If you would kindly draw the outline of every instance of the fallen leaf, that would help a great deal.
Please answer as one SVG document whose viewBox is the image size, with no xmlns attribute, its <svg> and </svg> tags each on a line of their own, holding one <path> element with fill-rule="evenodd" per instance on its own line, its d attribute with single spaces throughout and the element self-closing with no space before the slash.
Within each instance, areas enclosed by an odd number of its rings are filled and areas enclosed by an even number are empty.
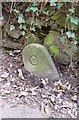
<svg viewBox="0 0 79 120">
<path fill-rule="evenodd" d="M 12 85 L 13 88 L 17 88 L 17 85 Z"/>
<path fill-rule="evenodd" d="M 54 85 L 55 86 L 62 85 L 62 83 L 60 79 L 59 81 L 55 82 Z"/>
<path fill-rule="evenodd" d="M 4 72 L 1 74 L 1 78 L 6 78 L 10 75 L 9 74 L 8 72 Z"/>
<path fill-rule="evenodd" d="M 0 82 L 4 81 L 4 79 L 0 78 Z"/>
<path fill-rule="evenodd" d="M 71 109 L 69 110 L 68 111 L 69 115 L 70 113 L 71 118 L 75 118 L 76 116 L 73 114 Z"/>
<path fill-rule="evenodd" d="M 33 96 L 37 95 L 37 93 L 33 90 L 31 91 Z"/>
<path fill-rule="evenodd" d="M 45 114 L 45 106 L 43 102 L 42 101 L 40 109 L 43 115 Z"/>
<path fill-rule="evenodd" d="M 13 66 L 11 63 L 10 65 L 11 69 Z"/>
<path fill-rule="evenodd" d="M 62 104 L 61 109 L 63 107 L 68 108 L 72 108 L 73 104 L 71 101 L 65 100 L 63 102 L 63 106 Z"/>
<path fill-rule="evenodd" d="M 47 96 L 42 94 L 41 93 L 41 97 L 44 99 L 48 97 Z"/>
<path fill-rule="evenodd" d="M 66 85 L 61 85 L 60 88 L 65 91 L 66 91 L 68 86 Z"/>
<path fill-rule="evenodd" d="M 24 80 L 25 80 L 25 79 L 21 70 L 22 69 L 18 69 L 19 77 Z"/>
<path fill-rule="evenodd" d="M 36 87 L 30 88 L 26 88 L 25 92 L 26 91 L 32 91 L 37 89 L 38 87 L 37 85 Z"/>
<path fill-rule="evenodd" d="M 50 98 L 51 102 L 54 104 L 56 100 L 56 98 L 53 94 Z"/>
<path fill-rule="evenodd" d="M 72 97 L 71 95 L 71 100 L 73 101 L 77 101 L 77 97 L 79 97 L 77 95 L 73 95 Z"/>
<path fill-rule="evenodd" d="M 9 51 L 9 55 L 11 56 L 15 56 L 14 55 L 12 51 Z"/>
<path fill-rule="evenodd" d="M 19 93 L 19 97 L 23 96 L 27 96 L 28 94 L 28 92 L 22 91 Z"/>
<path fill-rule="evenodd" d="M 5 89 L 1 91 L 3 96 L 5 94 L 10 94 L 10 90 L 5 90 Z"/>
<path fill-rule="evenodd" d="M 45 106 L 45 112 L 46 114 L 50 114 L 49 105 L 47 103 Z"/>
<path fill-rule="evenodd" d="M 11 80 L 9 81 L 14 82 L 15 80 L 15 78 L 11 78 Z"/>
<path fill-rule="evenodd" d="M 31 95 L 36 95 L 37 94 L 35 90 L 39 87 L 37 86 L 38 87 L 30 88 L 26 88 L 25 92 L 26 91 L 31 92 Z"/>
<path fill-rule="evenodd" d="M 13 53 L 16 54 L 21 52 L 21 50 L 14 50 Z"/>
<path fill-rule="evenodd" d="M 41 77 L 42 82 L 41 82 L 45 87 L 48 83 L 48 78 L 42 79 Z"/>
<path fill-rule="evenodd" d="M 71 85 L 70 83 L 67 87 L 67 90 L 70 90 L 71 86 Z"/>
<path fill-rule="evenodd" d="M 54 103 L 53 105 L 50 101 L 50 105 L 53 110 L 54 108 Z"/>
<path fill-rule="evenodd" d="M 56 104 L 54 107 L 55 110 L 58 110 L 59 109 L 59 105 Z"/>
</svg>

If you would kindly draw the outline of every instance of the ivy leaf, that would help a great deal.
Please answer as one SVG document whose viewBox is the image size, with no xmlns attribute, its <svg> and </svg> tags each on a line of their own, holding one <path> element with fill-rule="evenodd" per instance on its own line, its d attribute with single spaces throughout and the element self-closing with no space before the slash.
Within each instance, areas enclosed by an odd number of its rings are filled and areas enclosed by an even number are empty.
<svg viewBox="0 0 79 120">
<path fill-rule="evenodd" d="M 15 11 L 18 15 L 20 12 L 20 11 L 16 9 L 14 9 L 14 13 Z"/>
<path fill-rule="evenodd" d="M 32 6 L 37 6 L 39 4 L 35 2 L 34 3 L 33 1 Z"/>
<path fill-rule="evenodd" d="M 22 24 L 20 24 L 19 28 L 21 31 L 23 27 Z"/>
<path fill-rule="evenodd" d="M 30 29 L 30 30 L 35 32 L 35 26 L 31 26 Z"/>
<path fill-rule="evenodd" d="M 77 45 L 78 42 L 75 40 L 71 42 L 73 45 Z"/>
<path fill-rule="evenodd" d="M 25 36 L 26 32 L 24 31 L 23 30 L 21 34 L 24 36 Z"/>
<path fill-rule="evenodd" d="M 75 34 L 73 32 L 69 31 L 67 33 L 66 31 L 66 35 L 69 37 L 67 38 L 75 38 Z"/>
<path fill-rule="evenodd" d="M 26 25 L 23 25 L 23 28 L 26 32 Z"/>
<path fill-rule="evenodd" d="M 18 18 L 18 22 L 19 24 L 24 23 L 25 23 L 25 21 L 23 17 L 23 14 L 20 14 Z"/>
<path fill-rule="evenodd" d="M 59 2 L 57 5 L 58 10 L 59 9 L 63 7 L 62 6 L 65 4 Z"/>
<path fill-rule="evenodd" d="M 50 0 L 49 3 L 50 1 L 50 6 L 56 6 L 56 2 L 55 4 L 54 0 Z"/>
<path fill-rule="evenodd" d="M 79 23 L 79 19 L 77 18 L 73 19 L 75 18 L 71 18 L 71 22 L 75 24 L 76 25 L 78 25 Z"/>
<path fill-rule="evenodd" d="M 69 12 L 73 14 L 75 12 L 75 8 L 73 7 L 69 9 Z"/>
<path fill-rule="evenodd" d="M 70 20 L 72 17 L 73 16 L 67 15 L 67 20 Z"/>
<path fill-rule="evenodd" d="M 38 11 L 38 8 L 36 7 L 31 7 L 30 10 L 32 10 L 34 12 Z"/>
<path fill-rule="evenodd" d="M 30 12 L 31 11 L 29 6 L 28 8 L 26 8 L 25 12 Z"/>
<path fill-rule="evenodd" d="M 61 39 L 61 42 L 65 43 L 67 40 L 67 36 L 61 36 L 60 41 Z"/>
<path fill-rule="evenodd" d="M 49 15 L 49 11 L 47 10 L 48 11 L 43 11 L 43 14 L 48 15 Z"/>
<path fill-rule="evenodd" d="M 15 28 L 15 26 L 14 25 L 10 25 L 10 31 L 14 30 Z"/>
</svg>

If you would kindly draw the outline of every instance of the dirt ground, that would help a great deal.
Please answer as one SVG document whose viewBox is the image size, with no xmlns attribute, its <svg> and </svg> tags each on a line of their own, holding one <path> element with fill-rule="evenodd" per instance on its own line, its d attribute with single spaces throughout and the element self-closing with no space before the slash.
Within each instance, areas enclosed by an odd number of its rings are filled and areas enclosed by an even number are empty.
<svg viewBox="0 0 79 120">
<path fill-rule="evenodd" d="M 52 81 L 48 80 L 48 78 L 38 78 L 38 77 L 33 75 L 24 69 L 24 66 L 22 61 L 21 52 L 20 50 L 4 50 L 0 52 L 0 118 L 30 118 L 45 118 L 43 117 L 50 118 L 77 118 L 77 114 L 78 110 L 77 105 L 77 94 L 78 96 L 77 87 L 77 69 L 75 68 L 72 69 L 67 66 L 61 66 L 61 70 L 60 77 L 58 80 Z"/>
</svg>

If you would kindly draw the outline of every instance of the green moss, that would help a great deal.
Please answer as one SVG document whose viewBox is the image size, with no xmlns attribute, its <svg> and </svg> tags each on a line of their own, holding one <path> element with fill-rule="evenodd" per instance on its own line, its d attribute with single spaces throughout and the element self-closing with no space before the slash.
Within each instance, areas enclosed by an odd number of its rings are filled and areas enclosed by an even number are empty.
<svg viewBox="0 0 79 120">
<path fill-rule="evenodd" d="M 51 19 L 55 21 L 55 20 L 59 19 L 62 15 L 62 13 L 55 13 L 52 17 L 51 15 Z"/>
<path fill-rule="evenodd" d="M 47 36 L 45 39 L 44 44 L 49 47 L 50 46 L 55 44 L 55 42 L 58 38 L 60 34 L 59 32 L 55 31 L 51 31 Z"/>
<path fill-rule="evenodd" d="M 58 47 L 56 45 L 52 45 L 51 47 L 50 45 L 50 49 L 51 53 L 58 57 L 60 56 L 60 52 Z"/>
</svg>

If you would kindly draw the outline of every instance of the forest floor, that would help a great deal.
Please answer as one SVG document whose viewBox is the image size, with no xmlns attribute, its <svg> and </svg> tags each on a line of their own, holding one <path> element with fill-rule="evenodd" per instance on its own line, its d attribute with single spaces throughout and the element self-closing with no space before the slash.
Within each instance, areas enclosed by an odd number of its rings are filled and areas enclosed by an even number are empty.
<svg viewBox="0 0 79 120">
<path fill-rule="evenodd" d="M 63 72 L 60 73 L 60 78 L 57 80 L 53 81 L 47 80 L 49 79 L 38 78 L 38 77 L 31 74 L 25 70 L 23 64 L 20 50 L 4 50 L 0 52 L 0 118 L 24 118 L 44 118 L 42 117 L 51 118 L 77 118 L 77 111 L 78 113 L 77 104 L 77 94 L 78 96 L 77 87 L 77 77 L 76 72 L 77 74 L 77 69 L 75 68 L 73 68 L 73 70 L 67 66 L 62 66 L 62 68 L 61 68 Z"/>
</svg>

